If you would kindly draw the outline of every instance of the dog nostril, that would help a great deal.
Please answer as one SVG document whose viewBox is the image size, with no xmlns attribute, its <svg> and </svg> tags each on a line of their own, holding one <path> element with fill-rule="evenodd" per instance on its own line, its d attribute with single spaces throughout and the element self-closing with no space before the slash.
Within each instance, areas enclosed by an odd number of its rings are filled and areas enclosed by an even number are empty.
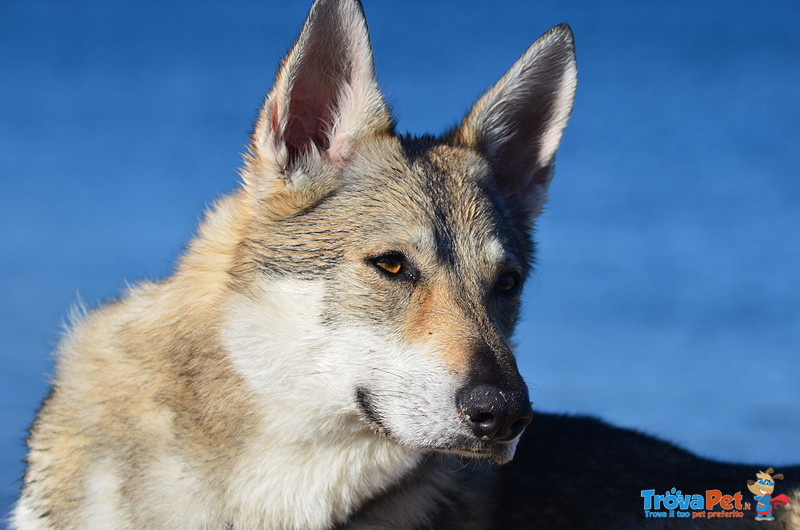
<svg viewBox="0 0 800 530">
<path fill-rule="evenodd" d="M 492 385 L 483 384 L 466 390 L 459 394 L 458 403 L 464 419 L 472 432 L 476 437 L 484 441 L 510 442 L 519 436 L 532 419 L 532 414 L 526 393 L 517 391 L 506 391 Z"/>
<path fill-rule="evenodd" d="M 532 417 L 528 415 L 520 418 L 513 422 L 509 428 L 510 432 L 510 436 L 509 440 L 515 438 L 521 434 L 524 430 L 532 421 Z"/>
<path fill-rule="evenodd" d="M 494 414 L 484 411 L 473 411 L 472 414 L 467 414 L 468 421 L 471 429 L 475 435 L 485 441 L 488 441 L 494 438 L 498 431 L 500 422 L 498 422 Z"/>
<path fill-rule="evenodd" d="M 485 423 L 494 422 L 494 417 L 491 413 L 485 412 L 477 412 L 477 413 L 469 417 L 469 421 L 475 423 L 481 424 Z"/>
</svg>

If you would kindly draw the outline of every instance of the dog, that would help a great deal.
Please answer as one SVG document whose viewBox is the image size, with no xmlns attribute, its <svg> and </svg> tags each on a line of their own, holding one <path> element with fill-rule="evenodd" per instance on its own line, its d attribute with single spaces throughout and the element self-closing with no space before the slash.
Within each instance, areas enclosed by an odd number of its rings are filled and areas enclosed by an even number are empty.
<svg viewBox="0 0 800 530">
<path fill-rule="evenodd" d="M 252 132 L 239 190 L 219 200 L 207 213 L 171 278 L 133 286 L 118 300 L 76 318 L 60 345 L 53 387 L 31 427 L 24 484 L 11 521 L 13 528 L 286 528 L 528 528 L 635 527 L 644 523 L 640 489 L 676 486 L 734 488 L 752 474 L 752 468 L 706 462 L 669 444 L 587 418 L 534 414 L 509 343 L 517 317 L 523 283 L 533 264 L 533 225 L 545 202 L 557 149 L 573 106 L 577 74 L 572 32 L 567 25 L 556 26 L 539 38 L 468 113 L 459 126 L 439 138 L 400 136 L 378 88 L 364 15 L 359 0 L 316 0 L 298 38 L 281 65 Z M 787 467 L 787 478 L 800 471 Z"/>
</svg>

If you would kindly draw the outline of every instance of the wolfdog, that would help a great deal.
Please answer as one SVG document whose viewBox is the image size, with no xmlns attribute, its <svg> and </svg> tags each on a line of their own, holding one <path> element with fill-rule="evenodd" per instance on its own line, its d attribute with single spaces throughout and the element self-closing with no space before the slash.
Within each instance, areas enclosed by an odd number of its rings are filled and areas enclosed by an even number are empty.
<svg viewBox="0 0 800 530">
<path fill-rule="evenodd" d="M 534 414 L 509 343 L 518 313 L 522 284 L 533 264 L 532 227 L 544 204 L 558 146 L 572 108 L 577 74 L 571 30 L 565 24 L 549 29 L 473 107 L 459 126 L 439 138 L 399 136 L 377 84 L 365 19 L 358 0 L 316 0 L 298 38 L 281 65 L 252 132 L 239 190 L 215 202 L 170 278 L 131 287 L 122 298 L 78 318 L 60 344 L 55 379 L 31 429 L 24 485 L 11 522 L 17 528 L 554 528 L 636 526 L 643 521 L 641 490 L 652 488 L 740 487 L 756 470 L 703 461 L 668 444 L 586 418 Z M 520 434 L 534 421 L 523 443 Z"/>
</svg>

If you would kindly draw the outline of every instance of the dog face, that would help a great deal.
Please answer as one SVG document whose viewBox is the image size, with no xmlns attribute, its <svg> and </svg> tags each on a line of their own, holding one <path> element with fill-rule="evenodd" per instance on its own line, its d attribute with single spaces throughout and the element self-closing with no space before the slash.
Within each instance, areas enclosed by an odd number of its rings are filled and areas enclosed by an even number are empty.
<svg viewBox="0 0 800 530">
<path fill-rule="evenodd" d="M 770 479 L 760 478 L 756 481 L 748 480 L 748 490 L 755 495 L 762 496 L 771 495 L 774 490 L 774 483 Z"/>
<path fill-rule="evenodd" d="M 531 414 L 528 395 L 508 343 L 517 316 L 521 287 L 531 263 L 530 227 L 542 207 L 552 172 L 553 158 L 572 105 L 576 80 L 571 34 L 565 26 L 556 27 L 538 40 L 497 84 L 478 101 L 461 126 L 440 139 L 398 137 L 374 77 L 371 52 L 361 7 L 353 0 L 317 0 L 299 38 L 285 60 L 257 121 L 244 174 L 247 218 L 231 274 L 238 297 L 229 309 L 228 348 L 238 369 L 267 404 L 277 399 L 294 404 L 280 410 L 296 410 L 286 434 L 321 430 L 329 420 L 332 432 L 342 429 L 336 418 L 352 418 L 408 448 L 435 450 L 508 461 Z M 300 425 L 303 416 L 321 418 L 315 425 Z M 307 388 L 292 388 L 292 381 L 303 381 Z"/>
<path fill-rule="evenodd" d="M 757 480 L 748 480 L 747 482 L 749 491 L 757 496 L 768 496 L 772 494 L 774 490 L 776 480 L 784 478 L 783 474 L 774 474 L 774 469 L 770 467 L 765 471 L 759 471 L 757 474 Z"/>
</svg>

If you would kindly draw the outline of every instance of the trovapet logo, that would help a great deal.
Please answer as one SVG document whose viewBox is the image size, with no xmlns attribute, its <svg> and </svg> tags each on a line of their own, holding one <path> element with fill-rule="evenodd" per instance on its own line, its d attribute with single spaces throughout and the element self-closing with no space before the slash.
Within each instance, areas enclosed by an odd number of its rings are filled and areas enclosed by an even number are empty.
<svg viewBox="0 0 800 530">
<path fill-rule="evenodd" d="M 686 494 L 674 487 L 660 495 L 654 489 L 642 490 L 644 517 L 649 518 L 682 518 L 686 519 L 739 518 L 745 517 L 745 512 L 753 510 L 752 503 L 743 501 L 743 493 L 724 494 L 721 490 L 711 489 L 701 493 Z M 773 468 L 769 468 L 765 471 L 759 471 L 756 475 L 757 480 L 747 480 L 747 488 L 754 496 L 756 503 L 755 510 L 756 514 L 755 519 L 759 521 L 774 521 L 773 512 L 774 507 L 790 504 L 790 499 L 784 494 L 772 496 L 775 486 L 775 480 L 783 479 L 783 474 L 774 474 Z"/>
<path fill-rule="evenodd" d="M 641 495 L 643 499 L 645 518 L 741 518 L 745 516 L 743 510 L 751 510 L 750 502 L 742 502 L 743 495 L 740 491 L 732 495 L 723 494 L 720 490 L 708 490 L 701 494 L 684 494 L 679 490 L 673 488 L 663 494 L 656 494 L 655 490 L 642 490 Z"/>
</svg>

